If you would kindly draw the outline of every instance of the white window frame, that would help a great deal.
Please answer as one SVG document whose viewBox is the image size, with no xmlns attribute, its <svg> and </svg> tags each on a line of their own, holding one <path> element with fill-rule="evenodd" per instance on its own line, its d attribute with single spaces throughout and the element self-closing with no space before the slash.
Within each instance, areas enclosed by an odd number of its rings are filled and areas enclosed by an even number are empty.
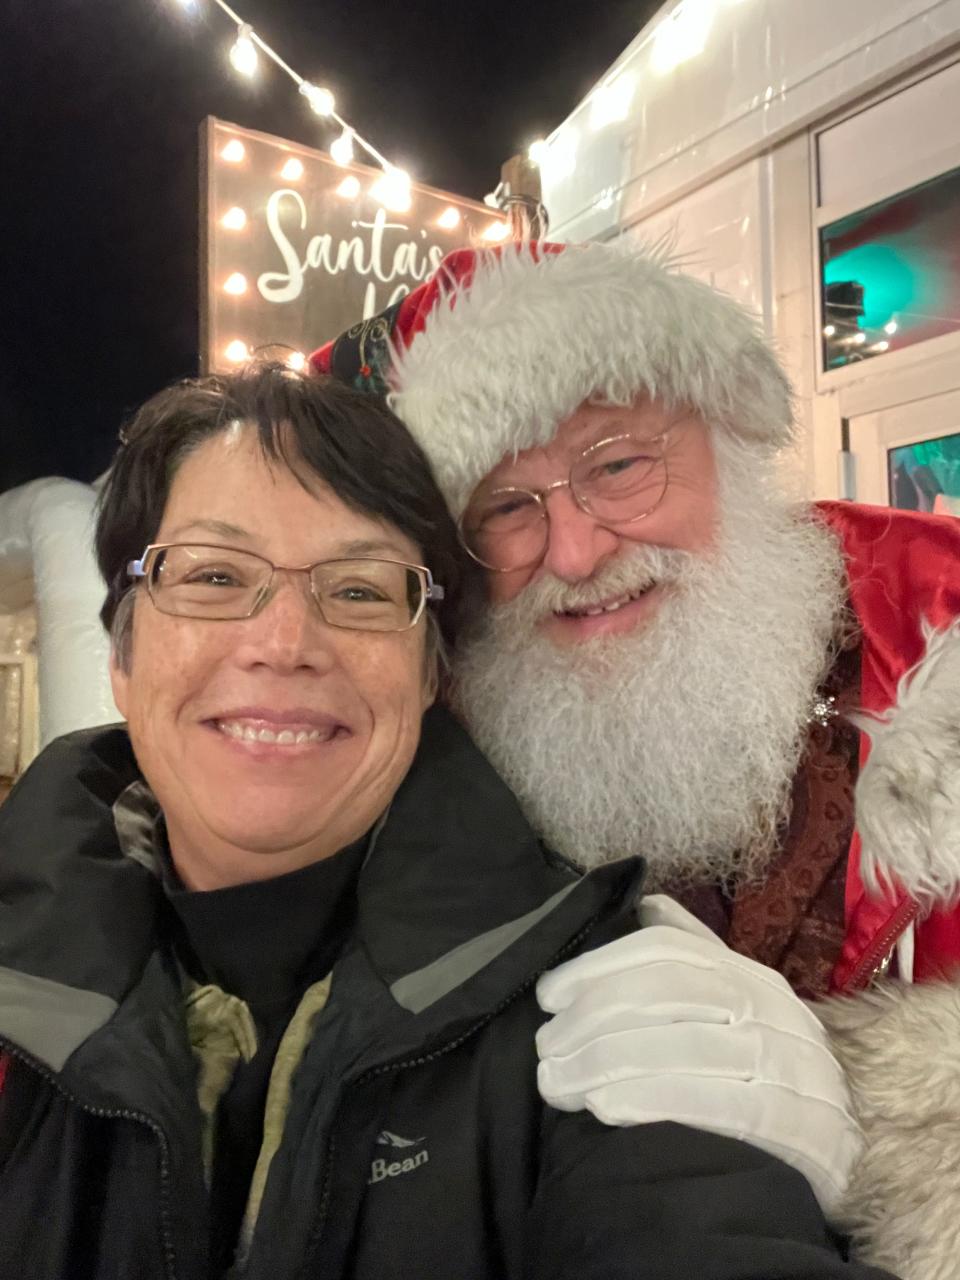
<svg viewBox="0 0 960 1280">
<path fill-rule="evenodd" d="M 890 84 L 839 113 L 820 122 L 810 130 L 811 261 L 813 278 L 815 387 L 818 393 L 834 391 L 880 373 L 900 373 L 920 363 L 948 356 L 960 357 L 960 332 L 943 334 L 901 349 L 831 370 L 824 370 L 822 336 L 824 324 L 820 251 L 820 235 L 822 228 L 844 217 L 896 196 L 960 167 L 960 140 L 920 162 L 906 163 L 894 179 L 887 178 L 861 191 L 854 200 L 823 206 L 819 205 L 819 135 L 921 81 L 936 75 L 960 60 L 960 51 L 953 49 L 950 53 L 900 81 Z"/>
</svg>

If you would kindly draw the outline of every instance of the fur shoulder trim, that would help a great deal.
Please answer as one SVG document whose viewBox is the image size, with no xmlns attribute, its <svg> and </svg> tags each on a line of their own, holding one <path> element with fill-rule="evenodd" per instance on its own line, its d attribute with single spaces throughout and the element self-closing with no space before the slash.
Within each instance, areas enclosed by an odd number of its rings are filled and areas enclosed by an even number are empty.
<svg viewBox="0 0 960 1280">
<path fill-rule="evenodd" d="M 953 905 L 960 899 L 960 625 L 959 621 L 939 631 L 924 623 L 926 651 L 919 663 L 900 680 L 896 705 L 881 716 L 857 715 L 856 724 L 871 737 L 872 747 L 856 788 L 857 826 L 862 840 L 862 877 L 867 889 L 880 896 L 891 881 L 900 884 L 925 910 Z"/>
<path fill-rule="evenodd" d="M 828 1032 L 832 1050 L 845 1071 L 867 1144 L 839 1212 L 839 1224 L 851 1233 L 857 1256 L 906 1280 L 956 1280 L 960 1255 L 960 983 L 941 982 L 916 985 L 887 981 L 869 992 L 817 1002 L 814 1008 Z"/>
<path fill-rule="evenodd" d="M 508 246 L 501 252 L 478 256 L 472 280 L 446 288 L 407 350 L 394 349 L 390 403 L 426 452 L 455 516 L 460 515 L 475 485 L 508 454 L 549 443 L 559 423 L 593 396 L 617 405 L 630 405 L 644 393 L 670 404 L 691 405 L 710 424 L 773 450 L 789 441 L 793 429 L 790 385 L 752 317 L 731 298 L 682 273 L 664 250 L 593 244 L 538 255 L 530 246 Z"/>
</svg>

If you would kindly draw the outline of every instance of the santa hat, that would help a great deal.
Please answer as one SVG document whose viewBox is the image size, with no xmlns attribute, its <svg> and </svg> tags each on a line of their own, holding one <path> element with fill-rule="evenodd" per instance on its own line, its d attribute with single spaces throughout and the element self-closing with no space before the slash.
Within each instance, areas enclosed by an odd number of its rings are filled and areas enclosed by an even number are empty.
<svg viewBox="0 0 960 1280">
<path fill-rule="evenodd" d="M 383 393 L 427 454 L 454 515 L 460 516 L 474 488 L 506 455 L 549 443 L 559 423 L 591 398 L 626 406 L 646 394 L 670 406 L 690 406 L 710 425 L 771 452 L 790 441 L 792 429 L 791 387 L 753 317 L 730 298 L 679 270 L 662 252 L 598 244 L 577 246 L 512 244 L 489 250 L 460 249 L 447 257 L 431 280 L 378 316 L 357 325 L 310 356 L 313 369 Z"/>
</svg>

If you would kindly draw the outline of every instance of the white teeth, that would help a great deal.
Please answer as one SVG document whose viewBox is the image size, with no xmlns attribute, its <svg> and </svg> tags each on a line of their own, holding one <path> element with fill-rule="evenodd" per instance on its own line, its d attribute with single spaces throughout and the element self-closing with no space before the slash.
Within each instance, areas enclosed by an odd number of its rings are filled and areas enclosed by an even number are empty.
<svg viewBox="0 0 960 1280">
<path fill-rule="evenodd" d="M 645 591 L 639 591 L 634 594 L 628 593 L 617 599 L 605 605 L 594 605 L 578 609 L 572 609 L 568 611 L 571 616 L 581 616 L 594 617 L 602 614 L 615 612 L 625 605 L 637 599 Z"/>
<path fill-rule="evenodd" d="M 291 730 L 287 729 L 276 731 L 265 727 L 224 720 L 216 722 L 220 731 L 237 740 L 280 745 L 299 745 L 329 740 L 336 734 L 334 729 Z"/>
</svg>

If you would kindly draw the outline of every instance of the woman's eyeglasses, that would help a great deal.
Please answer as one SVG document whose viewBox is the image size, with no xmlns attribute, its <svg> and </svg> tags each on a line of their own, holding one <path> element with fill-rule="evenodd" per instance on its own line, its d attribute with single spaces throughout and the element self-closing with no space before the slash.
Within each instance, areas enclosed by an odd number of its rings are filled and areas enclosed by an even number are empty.
<svg viewBox="0 0 960 1280">
<path fill-rule="evenodd" d="M 334 559 L 299 567 L 278 566 L 253 552 L 215 545 L 177 543 L 148 545 L 140 559 L 128 562 L 128 576 L 144 581 L 151 600 L 159 611 L 175 616 L 214 620 L 233 620 L 253 617 L 271 600 L 283 574 L 307 575 L 312 598 L 325 622 L 334 627 L 375 632 L 400 632 L 416 626 L 428 602 L 442 600 L 445 592 L 426 567 L 405 562 L 368 558 Z"/>
</svg>

